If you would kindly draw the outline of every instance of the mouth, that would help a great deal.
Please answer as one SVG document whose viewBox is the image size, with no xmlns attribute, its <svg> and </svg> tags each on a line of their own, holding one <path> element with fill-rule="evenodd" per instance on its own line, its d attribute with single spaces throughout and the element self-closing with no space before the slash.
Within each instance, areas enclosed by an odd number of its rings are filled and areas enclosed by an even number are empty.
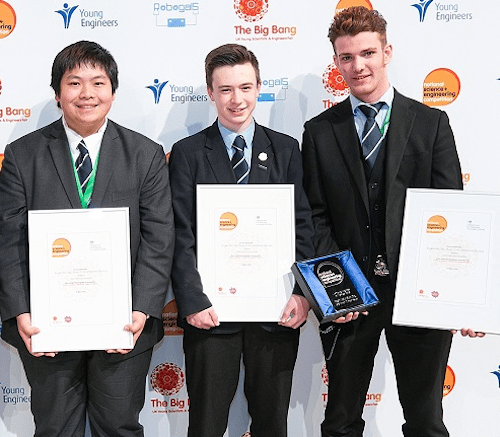
<svg viewBox="0 0 500 437">
<path fill-rule="evenodd" d="M 367 74 L 364 74 L 366 75 L 360 75 L 353 77 L 353 80 L 358 81 L 362 81 L 366 79 L 371 75 Z"/>
<path fill-rule="evenodd" d="M 234 115 L 238 115 L 244 112 L 247 108 L 245 107 L 243 108 L 229 108 L 229 112 L 233 113 Z"/>
<path fill-rule="evenodd" d="M 75 105 L 80 109 L 84 110 L 93 109 L 95 108 L 99 105 L 95 104 L 87 104 L 83 105 L 84 104 L 80 105 Z"/>
</svg>

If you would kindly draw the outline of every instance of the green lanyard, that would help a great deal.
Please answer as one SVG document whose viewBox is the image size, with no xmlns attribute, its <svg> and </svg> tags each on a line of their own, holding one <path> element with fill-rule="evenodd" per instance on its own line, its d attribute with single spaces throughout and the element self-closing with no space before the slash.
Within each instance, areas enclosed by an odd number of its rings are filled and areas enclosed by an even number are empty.
<svg viewBox="0 0 500 437">
<path fill-rule="evenodd" d="M 390 105 L 385 118 L 381 128 L 380 127 L 380 131 L 383 138 L 390 120 L 390 116 L 392 109 L 392 105 Z"/>
<path fill-rule="evenodd" d="M 73 169 L 80 200 L 81 205 L 83 209 L 87 209 L 90 203 L 94 185 L 97 166 L 98 160 L 99 160 L 100 150 L 96 158 L 96 162 L 93 164 L 92 169 L 85 193 L 82 192 L 82 189 L 72 154 L 70 152 L 72 163 Z"/>
</svg>

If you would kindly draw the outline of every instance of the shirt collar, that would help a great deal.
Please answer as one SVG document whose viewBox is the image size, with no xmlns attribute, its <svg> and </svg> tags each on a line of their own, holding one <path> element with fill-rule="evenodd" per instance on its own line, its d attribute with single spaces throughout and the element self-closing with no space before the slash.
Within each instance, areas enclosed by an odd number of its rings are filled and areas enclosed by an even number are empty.
<svg viewBox="0 0 500 437">
<path fill-rule="evenodd" d="M 391 107 L 394 97 L 394 88 L 391 84 L 388 89 L 381 97 L 378 101 L 379 102 L 384 102 L 387 106 L 387 108 Z M 352 94 L 350 94 L 349 98 L 350 98 L 353 114 L 355 114 L 357 109 L 361 104 L 365 104 L 367 102 L 364 102 L 356 97 Z"/>
<path fill-rule="evenodd" d="M 255 122 L 253 118 L 252 121 L 245 131 L 239 134 L 232 131 L 228 129 L 221 124 L 219 120 L 217 121 L 219 130 L 225 144 L 227 150 L 231 149 L 235 138 L 239 135 L 243 136 L 248 149 L 249 147 L 249 150 L 252 146 L 255 130 Z"/>
<path fill-rule="evenodd" d="M 79 154 L 77 147 L 81 140 L 83 139 L 91 157 L 92 158 L 97 155 L 102 141 L 103 136 L 108 124 L 108 119 L 106 118 L 103 124 L 96 133 L 84 138 L 69 127 L 63 115 L 63 124 L 68 140 L 70 149 L 72 154 Z"/>
</svg>

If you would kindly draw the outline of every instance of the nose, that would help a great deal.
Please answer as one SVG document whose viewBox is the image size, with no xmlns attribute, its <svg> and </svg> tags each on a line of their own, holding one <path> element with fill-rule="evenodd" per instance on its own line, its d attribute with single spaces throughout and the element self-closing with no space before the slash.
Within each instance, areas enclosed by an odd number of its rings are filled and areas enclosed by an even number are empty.
<svg viewBox="0 0 500 437">
<path fill-rule="evenodd" d="M 364 61 L 362 57 L 356 56 L 353 60 L 353 70 L 356 72 L 362 72 L 364 68 Z"/>
<path fill-rule="evenodd" d="M 91 93 L 93 93 L 91 84 L 89 84 L 83 83 L 80 92 L 80 97 L 83 98 L 90 98 L 94 95 Z"/>
<path fill-rule="evenodd" d="M 234 103 L 238 103 L 242 101 L 242 91 L 241 91 L 238 89 L 236 89 L 232 94 L 232 100 Z"/>
</svg>

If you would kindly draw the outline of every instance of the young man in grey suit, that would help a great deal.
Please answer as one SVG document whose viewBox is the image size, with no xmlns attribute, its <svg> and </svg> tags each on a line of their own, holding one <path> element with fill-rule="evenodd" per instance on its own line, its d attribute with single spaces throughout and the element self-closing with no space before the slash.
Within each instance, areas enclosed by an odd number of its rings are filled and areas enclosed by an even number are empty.
<svg viewBox="0 0 500 437">
<path fill-rule="evenodd" d="M 64 48 L 55 58 L 52 70 L 52 85 L 58 105 L 62 110 L 63 118 L 6 146 L 0 178 L 0 311 L 3 323 L 2 338 L 18 349 L 31 389 L 31 407 L 35 422 L 35 436 L 84 436 L 87 415 L 93 436 L 144 436 L 138 418 L 144 403 L 145 383 L 153 347 L 163 336 L 161 313 L 168 285 L 173 251 L 173 219 L 168 172 L 162 147 L 141 135 L 118 125 L 107 118 L 118 84 L 118 69 L 115 61 L 109 52 L 96 43 L 81 41 Z M 129 207 L 132 286 L 132 323 L 123 328 L 133 333 L 133 350 L 32 353 L 31 338 L 40 330 L 31 325 L 27 229 L 27 210 L 81 209 L 89 207 Z"/>
<path fill-rule="evenodd" d="M 367 317 L 350 314 L 340 322 L 353 320 L 349 323 L 320 327 L 329 376 L 329 398 L 322 427 L 322 437 L 362 436 L 364 427 L 362 413 L 382 329 L 394 362 L 400 400 L 405 418 L 403 432 L 406 437 L 446 437 L 448 433 L 442 419 L 442 396 L 444 379 L 452 334 L 448 331 L 392 326 L 392 313 L 401 237 L 406 188 L 462 189 L 461 168 L 447 115 L 400 94 L 390 85 L 386 70 L 394 52 L 386 40 L 386 22 L 378 12 L 361 7 L 351 7 L 337 14 L 330 28 L 329 37 L 335 52 L 334 61 L 352 91 L 350 97 L 307 122 L 303 136 L 304 184 L 312 209 L 317 256 L 349 247 L 382 302 Z M 472 330 L 463 329 L 462 334 L 477 335 Z"/>
<path fill-rule="evenodd" d="M 175 144 L 170 155 L 170 169 L 176 232 L 175 254 L 172 274 L 173 288 L 179 311 L 179 323 L 184 329 L 184 345 L 187 387 L 190 399 L 189 437 L 222 437 L 226 429 L 230 405 L 238 383 L 240 361 L 242 356 L 245 368 L 245 393 L 251 418 L 250 430 L 253 437 L 287 437 L 287 416 L 291 390 L 292 376 L 298 348 L 299 328 L 306 319 L 309 306 L 303 295 L 293 293 L 284 311 L 280 323 L 219 323 L 217 314 L 204 290 L 197 268 L 196 249 L 196 184 L 232 184 L 239 183 L 262 184 L 295 184 L 296 255 L 299 260 L 312 255 L 312 226 L 309 207 L 302 186 L 302 164 L 297 140 L 257 124 L 252 115 L 255 108 L 261 84 L 257 59 L 252 52 L 237 44 L 226 44 L 211 51 L 206 58 L 205 65 L 208 94 L 216 106 L 218 118 L 212 126 Z M 234 162 L 238 152 L 240 165 Z M 235 151 L 233 143 L 241 150 Z M 239 165 L 245 167 L 240 173 Z"/>
</svg>

